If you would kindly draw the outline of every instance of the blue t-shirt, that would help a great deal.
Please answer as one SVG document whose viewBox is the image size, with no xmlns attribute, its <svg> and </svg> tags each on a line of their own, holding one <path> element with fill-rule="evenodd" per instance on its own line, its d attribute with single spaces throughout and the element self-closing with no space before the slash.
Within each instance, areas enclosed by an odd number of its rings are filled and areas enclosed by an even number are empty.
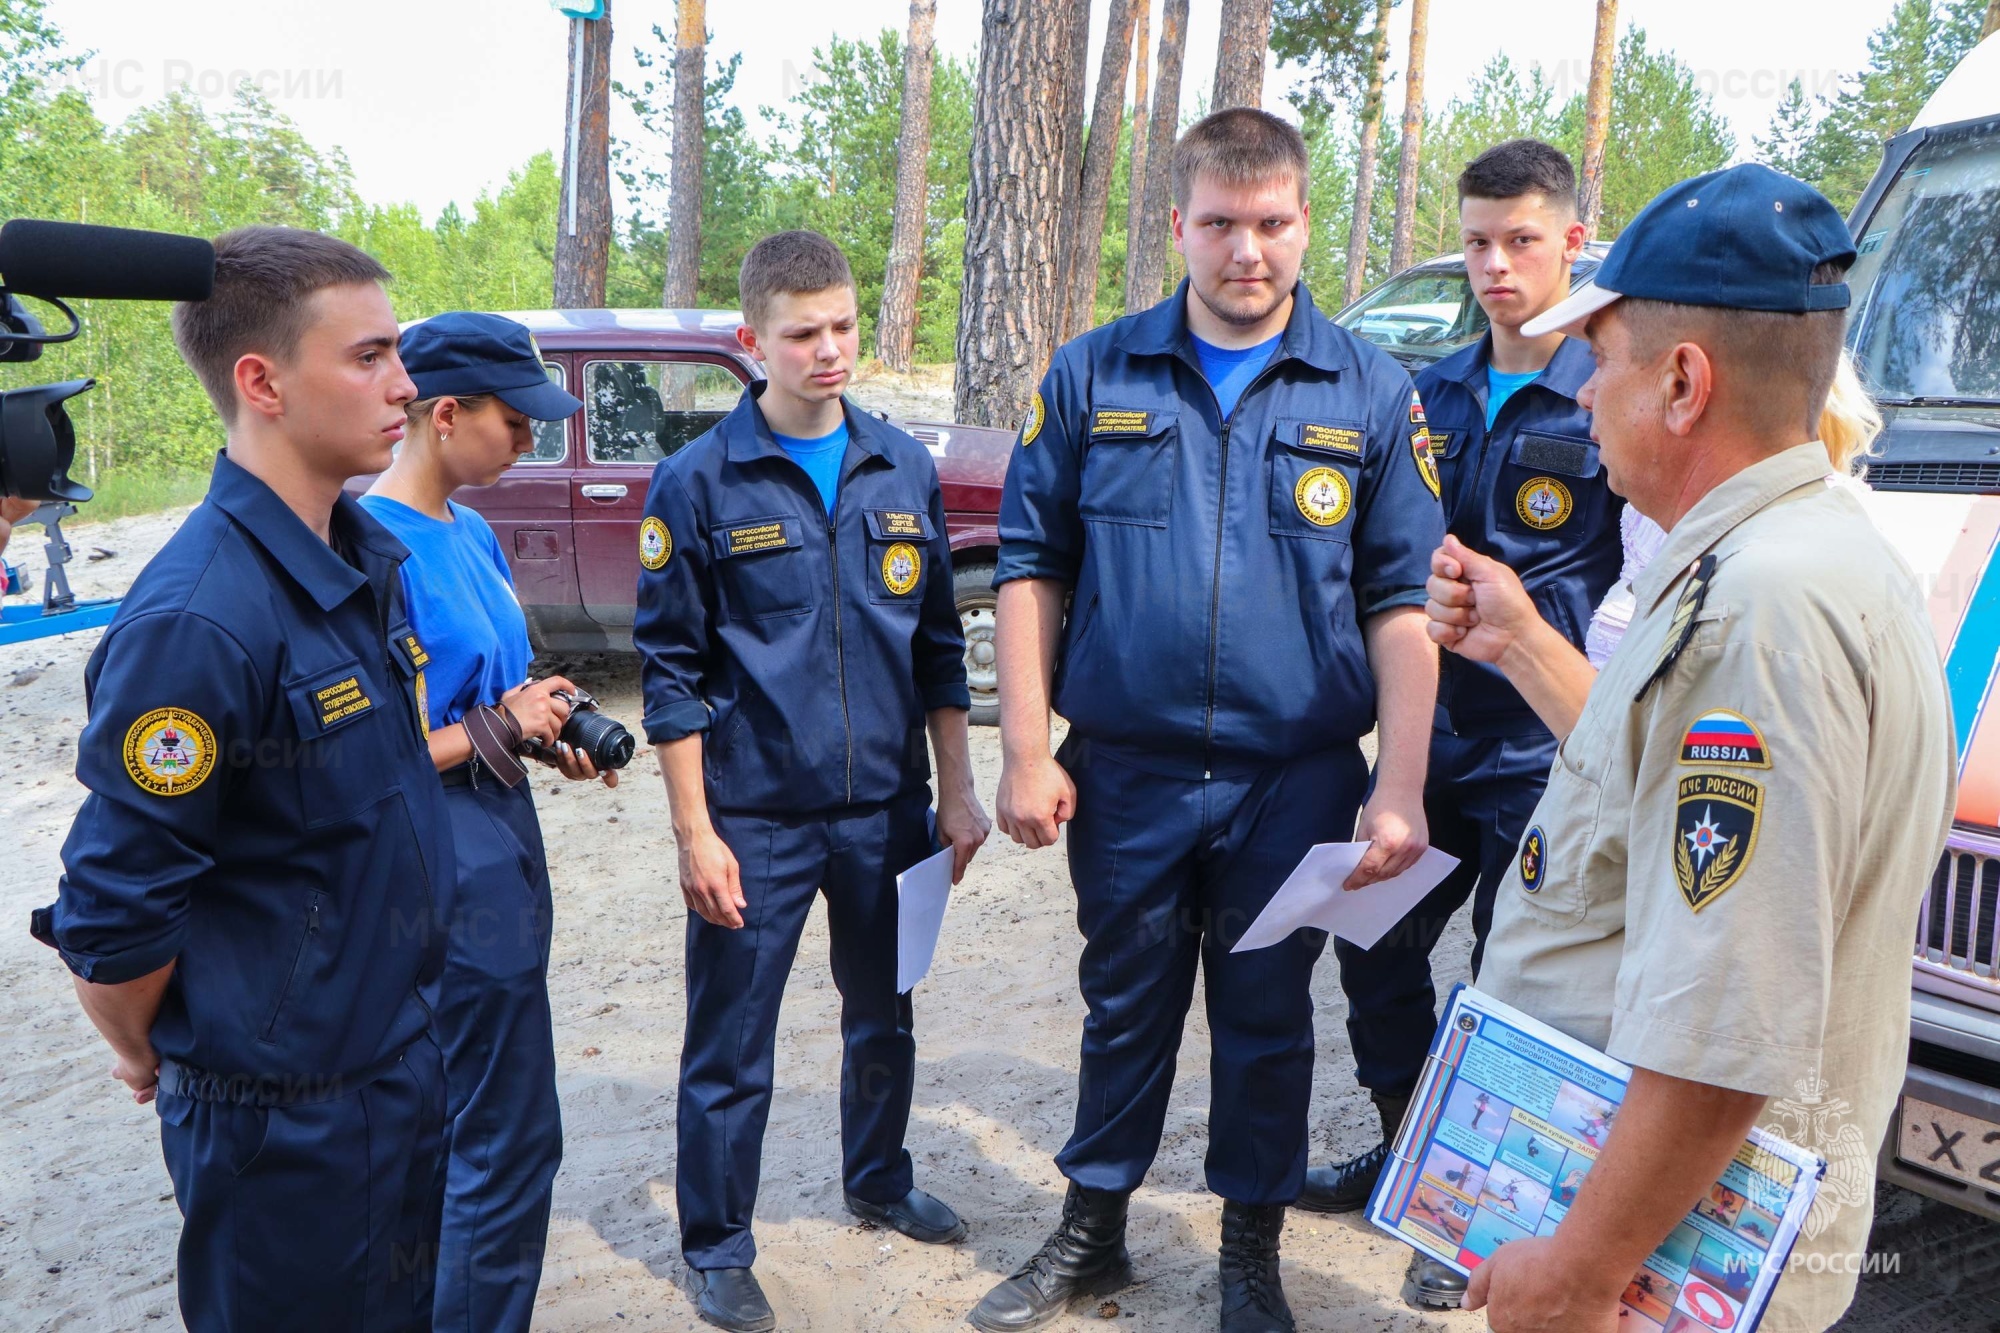
<svg viewBox="0 0 2000 1333">
<path fill-rule="evenodd" d="M 1500 372 L 1489 365 L 1487 369 L 1488 393 L 1486 424 L 1490 430 L 1507 400 L 1541 374 L 1540 370 L 1522 373 Z"/>
<path fill-rule="evenodd" d="M 831 517 L 836 502 L 841 467 L 849 438 L 848 427 L 844 418 L 832 433 L 816 438 L 800 438 L 773 433 L 780 447 L 808 473 L 821 495 L 826 512 Z"/>
<path fill-rule="evenodd" d="M 453 521 L 438 520 L 388 497 L 370 494 L 360 502 L 412 552 L 401 571 L 410 623 L 431 659 L 423 674 L 431 728 L 456 724 L 474 705 L 496 704 L 504 693 L 526 682 L 532 656 L 524 616 L 501 547 L 485 519 L 473 510 L 448 501 Z"/>
<path fill-rule="evenodd" d="M 1282 334 L 1249 348 L 1227 349 L 1218 347 L 1190 334 L 1204 375 L 1215 393 L 1225 420 L 1231 416 L 1243 393 L 1267 365 L 1282 339 Z"/>
</svg>

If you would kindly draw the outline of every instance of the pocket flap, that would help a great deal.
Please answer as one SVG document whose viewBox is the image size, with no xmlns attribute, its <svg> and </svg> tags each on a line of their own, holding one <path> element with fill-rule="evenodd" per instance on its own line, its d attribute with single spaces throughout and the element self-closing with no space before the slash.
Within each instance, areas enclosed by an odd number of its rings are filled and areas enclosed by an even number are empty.
<svg viewBox="0 0 2000 1333">
<path fill-rule="evenodd" d="M 1125 408 L 1110 406 L 1092 408 L 1089 433 L 1091 439 L 1144 439 L 1157 437 L 1174 425 L 1179 413 L 1169 410 Z"/>
<path fill-rule="evenodd" d="M 714 531 L 712 539 L 716 558 L 721 559 L 767 551 L 799 548 L 802 544 L 801 525 L 798 519 L 789 517 L 773 517 L 761 519 L 739 521 L 719 526 Z"/>
<path fill-rule="evenodd" d="M 372 712 L 378 704 L 369 681 L 361 672 L 359 660 L 355 660 L 285 687 L 300 735 L 308 740 L 330 733 Z"/>
<path fill-rule="evenodd" d="M 1510 461 L 1516 465 L 1535 471 L 1579 478 L 1594 477 L 1599 469 L 1598 445 L 1588 438 L 1535 432 L 1522 432 L 1517 437 L 1510 453 Z"/>
<path fill-rule="evenodd" d="M 1367 430 L 1366 422 L 1325 418 L 1280 418 L 1277 424 L 1277 436 L 1280 442 L 1288 446 L 1310 452 L 1331 454 L 1352 459 L 1362 458 Z"/>
<path fill-rule="evenodd" d="M 920 542 L 932 540 L 933 532 L 927 514 L 921 511 L 888 509 L 870 509 L 865 511 L 869 535 L 877 541 L 907 540 Z"/>
</svg>

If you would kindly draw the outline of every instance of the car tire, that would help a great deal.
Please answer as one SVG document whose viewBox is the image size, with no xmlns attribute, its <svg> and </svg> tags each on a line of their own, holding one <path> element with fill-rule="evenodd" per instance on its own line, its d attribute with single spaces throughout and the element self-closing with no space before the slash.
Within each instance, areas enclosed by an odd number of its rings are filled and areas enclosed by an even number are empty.
<svg viewBox="0 0 2000 1333">
<path fill-rule="evenodd" d="M 992 564 L 977 564 L 954 570 L 953 579 L 955 600 L 966 642 L 965 662 L 971 699 L 970 724 L 980 726 L 998 726 L 999 718 L 994 632 L 997 595 L 991 583 L 996 569 Z"/>
</svg>

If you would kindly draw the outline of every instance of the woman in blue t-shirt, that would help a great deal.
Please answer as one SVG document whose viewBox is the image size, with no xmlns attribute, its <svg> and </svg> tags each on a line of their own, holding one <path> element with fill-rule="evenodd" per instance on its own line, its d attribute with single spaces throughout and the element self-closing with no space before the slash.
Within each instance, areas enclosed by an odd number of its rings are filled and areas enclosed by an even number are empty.
<svg viewBox="0 0 2000 1333">
<path fill-rule="evenodd" d="M 527 626 L 500 545 L 481 515 L 448 499 L 459 487 L 490 485 L 533 445 L 531 420 L 566 420 L 581 402 L 548 380 L 528 329 L 493 314 L 452 313 L 421 322 L 404 333 L 399 352 L 420 396 L 408 406 L 407 435 L 395 461 L 361 500 L 412 552 L 401 570 L 410 620 L 424 656 L 419 682 L 432 757 L 446 786 L 458 870 L 445 907 L 448 947 L 433 1006 L 448 1088 L 447 1165 L 434 1311 L 435 1328 L 484 1332 L 528 1329 L 540 1275 L 561 1138 L 547 972 L 552 903 L 543 845 L 525 770 L 514 756 L 529 738 L 552 748 L 556 767 L 573 780 L 600 777 L 587 757 L 557 743 L 574 686 L 559 676 L 530 682 Z"/>
</svg>

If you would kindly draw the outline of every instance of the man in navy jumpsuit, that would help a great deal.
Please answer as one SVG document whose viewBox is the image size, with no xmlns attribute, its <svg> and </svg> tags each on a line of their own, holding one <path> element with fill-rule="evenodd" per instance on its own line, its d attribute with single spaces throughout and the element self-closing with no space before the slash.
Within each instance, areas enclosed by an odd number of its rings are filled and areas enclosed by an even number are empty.
<svg viewBox="0 0 2000 1333">
<path fill-rule="evenodd" d="M 1420 792 L 1437 666 L 1420 618 L 1430 554 L 1444 529 L 1411 380 L 1391 359 L 1327 321 L 1296 277 L 1307 240 L 1307 158 L 1297 131 L 1263 112 L 1235 108 L 1193 126 L 1174 149 L 1175 235 L 1191 277 L 1169 300 L 1059 348 L 1031 408 L 1005 482 L 999 567 L 1004 769 L 999 802 L 1001 828 L 1029 846 L 1047 846 L 1070 816 L 1069 861 L 1084 942 L 1079 983 L 1087 1003 L 1074 1134 L 1055 1160 L 1070 1185 L 1061 1223 L 1040 1251 L 982 1301 L 971 1319 L 982 1330 L 1032 1329 L 1059 1317 L 1070 1300 L 1112 1290 L 1131 1279 L 1123 1238 L 1126 1204 L 1156 1155 L 1198 964 L 1204 978 L 1212 1045 L 1207 1183 L 1222 1198 L 1221 1327 L 1240 1333 L 1292 1328 L 1278 1276 L 1278 1232 L 1303 1180 L 1313 1057 L 1311 974 L 1326 937 L 1307 929 L 1270 948 L 1234 955 L 1230 949 L 1313 844 L 1350 840 L 1370 777 L 1359 744 L 1382 714 L 1381 768 L 1359 836 L 1374 843 L 1353 885 L 1401 873 L 1424 849 Z M 1049 755 L 1049 704 L 1071 724 L 1060 753 Z"/>
<path fill-rule="evenodd" d="M 398 332 L 375 262 L 342 241 L 262 226 L 219 238 L 214 296 L 174 312 L 177 338 L 229 428 L 207 497 L 140 575 L 85 669 L 90 718 L 78 746 L 78 778 L 90 789 L 62 851 L 65 869 L 56 904 L 35 914 L 33 929 L 76 973 L 79 999 L 118 1057 L 114 1074 L 158 1110 L 165 1160 L 185 1222 L 177 1261 L 182 1315 L 191 1331 L 428 1329 L 441 1174 L 442 1066 L 419 988 L 437 975 L 443 944 L 432 897 L 454 874 L 442 792 L 424 745 L 420 645 L 407 629 L 397 574 L 406 549 L 339 488 L 346 476 L 385 467 L 413 388 L 395 356 Z"/>
<path fill-rule="evenodd" d="M 792 231 L 761 240 L 742 264 L 743 344 L 768 370 L 719 425 L 655 467 L 642 526 L 635 643 L 641 653 L 647 739 L 657 747 L 672 809 L 687 916 L 688 1010 L 681 1070 L 676 1187 L 684 1255 L 695 1277 L 699 1315 L 718 1327 L 755 1333 L 776 1323 L 751 1269 L 757 1252 L 751 1226 L 770 1100 L 779 1003 L 812 900 L 825 892 L 834 980 L 842 999 L 842 1176 L 848 1210 L 925 1243 L 956 1242 L 966 1231 L 953 1209 L 916 1187 L 904 1142 L 915 1076 L 911 996 L 897 990 L 898 875 L 948 844 L 960 875 L 988 829 L 972 785 L 967 734 L 968 694 L 941 490 L 930 454 L 911 437 L 846 404 L 842 394 L 859 351 L 855 293 L 845 257 L 824 236 Z M 926 731 L 938 754 L 939 802 L 933 828 Z"/>
<path fill-rule="evenodd" d="M 1560 150 L 1534 140 L 1513 140 L 1490 149 L 1466 167 L 1458 182 L 1467 276 L 1492 325 L 1479 341 L 1423 370 L 1416 378 L 1439 471 L 1448 528 L 1467 545 L 1518 571 L 1545 619 L 1581 648 L 1593 610 L 1618 573 L 1619 499 L 1609 491 L 1578 393 L 1595 368 L 1587 343 L 1558 334 L 1527 340 L 1519 327 L 1569 294 L 1570 270 L 1586 236 L 1576 213 L 1574 170 Z M 1475 974 L 1493 913 L 1496 888 L 1511 865 L 1554 758 L 1555 739 L 1498 669 L 1446 653 L 1441 669 L 1425 804 L 1432 844 L 1460 859 L 1460 865 L 1372 950 L 1335 941 L 1358 1075 L 1380 1112 L 1384 1141 L 1355 1160 L 1311 1171 L 1299 1205 L 1318 1212 L 1365 1207 L 1426 1057 L 1437 1022 L 1429 954 L 1456 911 L 1471 899 Z M 1465 1280 L 1441 1264 L 1414 1264 L 1405 1295 L 1419 1306 L 1455 1308 Z"/>
</svg>

